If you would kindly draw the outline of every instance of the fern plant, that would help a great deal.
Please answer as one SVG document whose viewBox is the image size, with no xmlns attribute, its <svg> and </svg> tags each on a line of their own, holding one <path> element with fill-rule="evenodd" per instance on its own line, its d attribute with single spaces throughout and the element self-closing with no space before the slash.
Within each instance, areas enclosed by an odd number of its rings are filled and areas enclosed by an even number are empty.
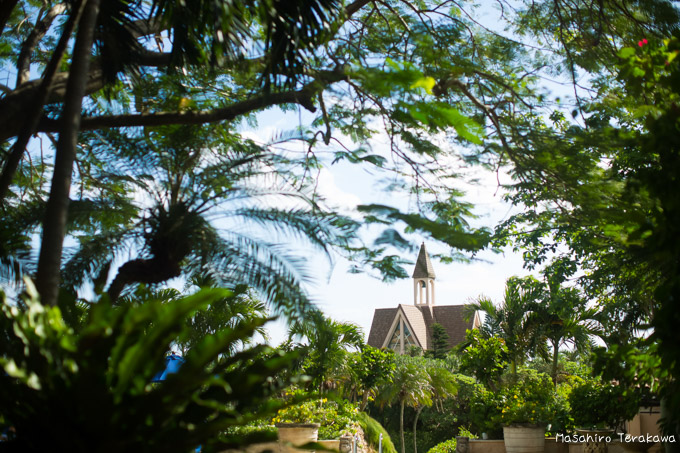
<svg viewBox="0 0 680 453">
<path fill-rule="evenodd" d="M 105 298 L 91 307 L 81 330 L 76 331 L 66 323 L 59 308 L 40 304 L 33 286 L 28 282 L 28 297 L 19 305 L 3 300 L 0 321 L 0 423 L 13 428 L 14 437 L 2 447 L 24 452 L 56 451 L 93 452 L 143 451 L 148 452 L 189 452 L 200 446 L 207 452 L 242 446 L 253 441 L 271 440 L 271 436 L 256 433 L 246 436 L 231 433 L 230 428 L 272 415 L 286 403 L 272 397 L 288 385 L 278 376 L 290 363 L 293 355 L 277 352 L 264 345 L 237 347 L 268 319 L 262 318 L 242 321 L 207 336 L 190 349 L 181 368 L 160 384 L 151 383 L 152 378 L 163 366 L 165 353 L 187 329 L 186 320 L 212 302 L 231 297 L 230 291 L 218 289 L 206 290 L 165 303 L 155 300 L 113 307 Z M 224 351 L 235 351 L 227 356 Z"/>
</svg>

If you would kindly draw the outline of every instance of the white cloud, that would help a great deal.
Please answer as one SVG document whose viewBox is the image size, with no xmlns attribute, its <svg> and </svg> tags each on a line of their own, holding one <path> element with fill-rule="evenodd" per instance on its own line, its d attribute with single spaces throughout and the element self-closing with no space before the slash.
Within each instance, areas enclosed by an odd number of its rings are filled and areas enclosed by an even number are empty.
<svg viewBox="0 0 680 453">
<path fill-rule="evenodd" d="M 345 213 L 353 209 L 362 202 L 361 198 L 355 194 L 342 190 L 336 183 L 335 176 L 332 171 L 327 168 L 323 168 L 319 171 L 317 189 L 319 193 L 326 201 L 330 207 L 337 208 Z"/>
</svg>

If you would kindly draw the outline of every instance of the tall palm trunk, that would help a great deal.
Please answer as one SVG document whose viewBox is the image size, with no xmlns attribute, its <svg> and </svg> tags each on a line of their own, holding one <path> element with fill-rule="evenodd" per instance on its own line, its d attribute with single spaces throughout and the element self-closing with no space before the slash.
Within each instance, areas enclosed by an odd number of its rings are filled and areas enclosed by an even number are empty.
<svg viewBox="0 0 680 453">
<path fill-rule="evenodd" d="M 369 395 L 369 390 L 365 388 L 362 394 L 362 400 L 361 404 L 360 409 L 361 412 L 365 411 L 366 408 L 368 403 Z"/>
<path fill-rule="evenodd" d="M 417 453 L 417 436 L 416 438 L 417 430 L 417 424 L 420 413 L 421 413 L 425 406 L 421 405 L 417 410 L 413 425 L 413 435 L 414 453 Z"/>
<path fill-rule="evenodd" d="M 44 304 L 56 305 L 60 280 L 60 266 L 67 220 L 71 179 L 76 153 L 77 141 L 81 118 L 82 104 L 89 72 L 92 45 L 97 18 L 99 11 L 100 0 L 86 0 L 79 25 L 73 52 L 72 64 L 69 73 L 64 109 L 60 118 L 61 128 L 55 156 L 55 164 L 49 199 L 46 206 L 45 219 L 43 223 L 42 241 L 38 265 L 37 285 Z"/>
<path fill-rule="evenodd" d="M 553 360 L 551 374 L 552 379 L 555 386 L 557 385 L 558 362 L 559 358 L 559 341 L 555 342 L 553 342 Z"/>
<path fill-rule="evenodd" d="M 400 402 L 400 429 L 401 449 L 401 453 L 405 453 L 405 445 L 404 424 L 404 410 L 405 402 L 403 398 Z"/>
</svg>

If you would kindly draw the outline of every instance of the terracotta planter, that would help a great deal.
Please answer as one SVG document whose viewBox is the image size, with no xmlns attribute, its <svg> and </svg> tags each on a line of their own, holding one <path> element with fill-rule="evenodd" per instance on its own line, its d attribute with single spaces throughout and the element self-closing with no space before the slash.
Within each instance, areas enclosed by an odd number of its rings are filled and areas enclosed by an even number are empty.
<svg viewBox="0 0 680 453">
<path fill-rule="evenodd" d="M 577 434 L 584 437 L 584 441 L 582 444 L 582 453 L 607 453 L 608 439 L 612 439 L 613 430 L 607 429 L 597 429 L 593 430 L 589 429 L 577 429 Z"/>
<path fill-rule="evenodd" d="M 278 430 L 278 434 L 280 449 L 282 453 L 304 452 L 309 453 L 309 451 L 296 449 L 295 446 L 303 445 L 312 442 L 317 442 L 318 438 L 318 430 L 320 425 L 317 423 L 279 423 L 275 425 Z"/>
<path fill-rule="evenodd" d="M 505 449 L 507 453 L 543 453 L 545 448 L 545 426 L 528 425 L 524 426 L 520 425 L 512 425 L 503 427 Z"/>
</svg>

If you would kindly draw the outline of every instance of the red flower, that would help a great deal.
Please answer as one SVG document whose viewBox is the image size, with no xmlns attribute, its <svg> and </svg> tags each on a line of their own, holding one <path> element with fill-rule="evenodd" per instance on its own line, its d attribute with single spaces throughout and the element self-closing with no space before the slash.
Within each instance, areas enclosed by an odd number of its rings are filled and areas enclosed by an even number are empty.
<svg viewBox="0 0 680 453">
<path fill-rule="evenodd" d="M 649 42 L 648 41 L 645 37 L 643 40 L 642 38 L 642 40 L 638 42 L 638 46 L 641 47 L 642 47 Z"/>
</svg>

